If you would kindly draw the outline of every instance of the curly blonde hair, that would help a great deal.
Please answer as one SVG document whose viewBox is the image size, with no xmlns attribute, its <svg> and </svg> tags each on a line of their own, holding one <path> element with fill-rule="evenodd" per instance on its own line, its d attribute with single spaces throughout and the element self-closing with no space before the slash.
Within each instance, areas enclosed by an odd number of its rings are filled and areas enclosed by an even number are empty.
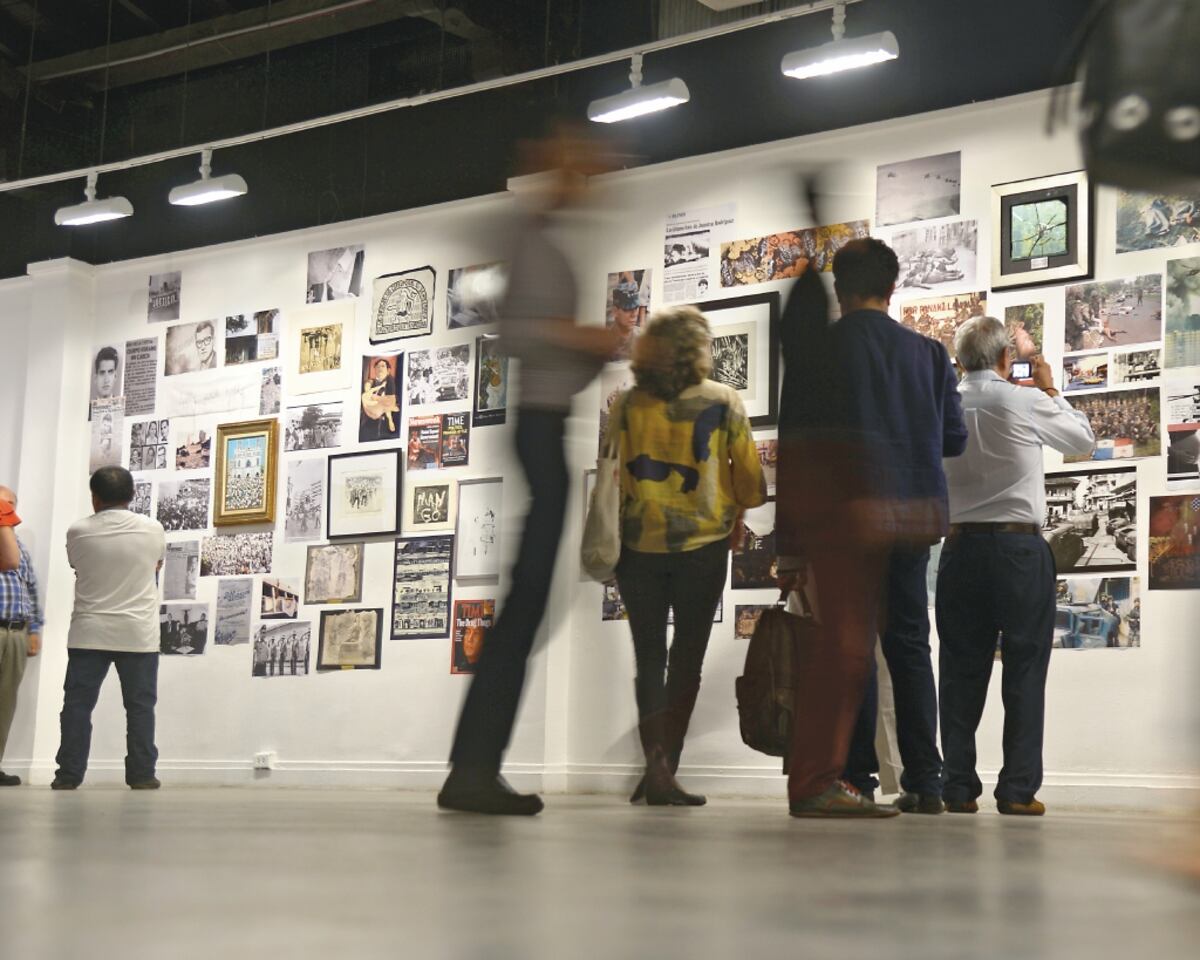
<svg viewBox="0 0 1200 960">
<path fill-rule="evenodd" d="M 688 387 L 701 383 L 709 374 L 712 368 L 711 333 L 708 321 L 699 310 L 691 306 L 684 306 L 658 312 L 651 317 L 645 329 L 635 342 L 631 365 L 637 387 L 663 400 L 671 400 Z"/>
</svg>

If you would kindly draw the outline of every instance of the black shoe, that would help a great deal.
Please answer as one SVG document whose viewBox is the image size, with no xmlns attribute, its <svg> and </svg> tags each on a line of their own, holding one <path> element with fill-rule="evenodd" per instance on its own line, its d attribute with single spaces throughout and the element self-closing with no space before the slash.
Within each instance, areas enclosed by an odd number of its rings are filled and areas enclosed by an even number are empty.
<svg viewBox="0 0 1200 960">
<path fill-rule="evenodd" d="M 0 771 L 0 787 L 11 786 L 18 786 L 21 784 L 21 780 L 19 776 L 6 774 Z"/>
<path fill-rule="evenodd" d="M 671 781 L 662 788 L 658 789 L 648 786 L 645 790 L 645 801 L 648 806 L 702 806 L 707 803 L 705 795 L 687 793 L 672 777 Z"/>
<path fill-rule="evenodd" d="M 902 792 L 895 802 L 895 806 L 903 813 L 909 813 L 935 815 L 943 813 L 946 808 L 940 796 L 929 794 L 922 794 L 910 792 Z"/>
<path fill-rule="evenodd" d="M 152 777 L 148 779 L 128 784 L 131 790 L 156 790 L 160 788 L 161 784 L 157 778 Z"/>
<path fill-rule="evenodd" d="M 636 786 L 634 791 L 629 800 L 630 804 L 637 804 L 645 800 L 645 789 L 646 779 L 644 774 Z"/>
<path fill-rule="evenodd" d="M 437 805 L 442 809 L 497 815 L 531 816 L 540 813 L 545 805 L 537 794 L 521 794 L 514 791 L 504 778 L 498 774 L 489 778 L 479 778 L 451 773 L 437 797 Z"/>
<path fill-rule="evenodd" d="M 51 782 L 50 789 L 58 791 L 58 790 L 73 791 L 80 785 L 78 783 L 56 778 Z"/>
</svg>

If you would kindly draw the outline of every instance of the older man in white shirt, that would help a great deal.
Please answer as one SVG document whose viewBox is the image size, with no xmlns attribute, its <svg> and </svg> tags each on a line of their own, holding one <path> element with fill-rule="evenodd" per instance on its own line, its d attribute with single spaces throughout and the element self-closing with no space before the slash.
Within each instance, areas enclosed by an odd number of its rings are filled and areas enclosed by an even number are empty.
<svg viewBox="0 0 1200 960">
<path fill-rule="evenodd" d="M 1004 764 L 994 793 L 1001 814 L 1041 815 L 1046 808 L 1035 796 L 1041 784 L 1045 684 L 1051 651 L 1056 604 L 1054 559 L 1041 533 L 1045 510 L 1043 445 L 1067 454 L 1087 454 L 1094 448 L 1094 435 L 1085 415 L 1073 410 L 1054 387 L 1051 369 L 1042 357 L 1033 358 L 1033 389 L 1009 382 L 1012 353 L 1003 322 L 987 316 L 965 322 L 954 339 L 958 363 L 966 371 L 959 388 L 970 441 L 964 456 L 943 461 L 948 482 L 951 527 L 942 552 L 937 581 L 936 618 L 940 644 L 940 718 L 945 767 L 944 801 L 949 812 L 975 813 L 982 786 L 976 771 L 975 733 L 981 718 L 998 641 L 1003 664 L 1002 692 L 1005 711 L 1003 738 Z"/>
</svg>

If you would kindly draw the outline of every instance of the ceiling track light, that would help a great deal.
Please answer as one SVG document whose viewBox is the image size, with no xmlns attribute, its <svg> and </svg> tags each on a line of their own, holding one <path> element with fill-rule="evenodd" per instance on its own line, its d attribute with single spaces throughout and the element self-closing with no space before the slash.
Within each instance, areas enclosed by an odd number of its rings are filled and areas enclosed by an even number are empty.
<svg viewBox="0 0 1200 960">
<path fill-rule="evenodd" d="M 212 148 L 204 148 L 201 154 L 200 179 L 192 183 L 175 187 L 169 193 L 169 202 L 174 205 L 192 206 L 205 204 L 244 195 L 249 191 L 245 180 L 238 174 L 228 174 L 213 178 L 211 174 Z"/>
<path fill-rule="evenodd" d="M 675 107 L 689 101 L 690 93 L 684 81 L 677 78 L 645 86 L 641 85 L 643 53 L 633 53 L 631 60 L 630 81 L 631 89 L 616 95 L 595 100 L 590 103 L 588 109 L 588 120 L 603 123 L 614 123 Z"/>
<path fill-rule="evenodd" d="M 845 39 L 845 2 L 835 4 L 833 11 L 832 42 L 787 54 L 782 58 L 781 69 L 785 75 L 798 79 L 804 79 L 832 74 L 897 59 L 899 55 L 898 41 L 891 30 L 851 39 Z"/>
<path fill-rule="evenodd" d="M 85 202 L 77 205 L 59 208 L 55 214 L 55 224 L 62 226 L 75 226 L 84 225 L 132 216 L 133 206 L 127 198 L 118 196 L 97 200 L 96 195 L 98 172 L 92 171 L 87 174 L 85 190 Z"/>
</svg>

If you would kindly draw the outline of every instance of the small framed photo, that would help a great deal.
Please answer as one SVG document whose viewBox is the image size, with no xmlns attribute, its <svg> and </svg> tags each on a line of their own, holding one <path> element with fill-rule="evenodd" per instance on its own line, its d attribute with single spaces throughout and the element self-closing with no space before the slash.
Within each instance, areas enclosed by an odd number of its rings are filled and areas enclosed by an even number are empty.
<svg viewBox="0 0 1200 960">
<path fill-rule="evenodd" d="M 461 480 L 458 485 L 457 548 L 455 555 L 455 580 L 498 583 L 500 572 L 501 526 L 503 487 L 502 477 Z"/>
<path fill-rule="evenodd" d="M 343 543 L 308 546 L 307 554 L 304 601 L 305 605 L 318 604 L 340 604 L 361 602 L 365 545 L 361 542 Z"/>
<path fill-rule="evenodd" d="M 400 469 L 400 449 L 391 449 L 332 455 L 328 458 L 326 492 L 329 539 L 396 534 L 400 523 L 400 492 L 402 484 Z"/>
<path fill-rule="evenodd" d="M 216 491 L 213 508 L 213 525 L 218 527 L 244 524 L 273 523 L 275 518 L 278 458 L 278 421 L 272 418 L 218 425 L 217 430 Z"/>
<path fill-rule="evenodd" d="M 993 226 L 991 288 L 997 290 L 1052 284 L 1093 277 L 1094 253 L 1092 209 L 1093 191 L 1085 170 L 992 186 L 991 209 Z"/>
<path fill-rule="evenodd" d="M 753 427 L 775 426 L 778 416 L 780 294 L 773 292 L 700 303 L 695 305 L 708 318 L 712 331 L 713 367 L 710 378 L 733 388 L 740 396 Z"/>
<path fill-rule="evenodd" d="M 380 669 L 383 609 L 379 608 L 361 608 L 345 610 L 321 612 L 317 666 L 318 670 Z"/>
<path fill-rule="evenodd" d="M 448 478 L 418 482 L 412 482 L 404 498 L 404 517 L 403 528 L 405 532 L 416 535 L 434 532 L 450 532 L 454 530 L 457 504 L 457 482 Z"/>
</svg>

